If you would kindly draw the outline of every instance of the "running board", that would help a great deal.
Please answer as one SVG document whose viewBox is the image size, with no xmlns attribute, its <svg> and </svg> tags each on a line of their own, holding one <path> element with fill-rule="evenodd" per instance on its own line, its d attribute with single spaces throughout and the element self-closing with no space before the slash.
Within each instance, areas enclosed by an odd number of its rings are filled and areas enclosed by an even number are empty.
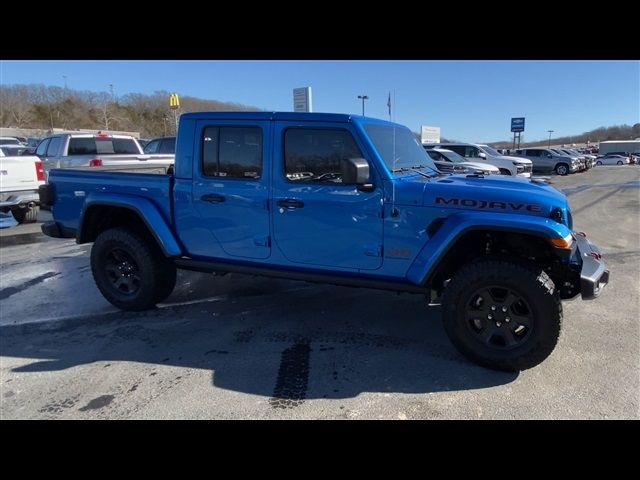
<svg viewBox="0 0 640 480">
<path fill-rule="evenodd" d="M 219 272 L 227 272 L 304 281 L 314 283 L 322 283 L 343 286 L 368 288 L 401 292 L 428 294 L 428 289 L 417 285 L 406 283 L 389 281 L 360 277 L 347 277 L 324 274 L 325 273 L 296 271 L 218 262 L 203 261 L 184 258 L 175 258 L 173 260 L 177 268 L 194 271 L 210 273 Z"/>
</svg>

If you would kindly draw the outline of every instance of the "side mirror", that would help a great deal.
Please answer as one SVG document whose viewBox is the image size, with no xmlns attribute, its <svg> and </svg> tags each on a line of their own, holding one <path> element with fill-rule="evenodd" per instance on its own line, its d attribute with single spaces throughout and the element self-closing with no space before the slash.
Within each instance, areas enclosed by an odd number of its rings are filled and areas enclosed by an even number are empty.
<svg viewBox="0 0 640 480">
<path fill-rule="evenodd" d="M 480 152 L 479 154 L 478 152 L 478 157 L 484 159 L 486 159 L 486 154 L 484 152 Z"/>
<path fill-rule="evenodd" d="M 341 164 L 342 184 L 366 185 L 369 181 L 370 169 L 368 162 L 362 158 L 351 158 L 347 159 L 343 159 Z"/>
</svg>

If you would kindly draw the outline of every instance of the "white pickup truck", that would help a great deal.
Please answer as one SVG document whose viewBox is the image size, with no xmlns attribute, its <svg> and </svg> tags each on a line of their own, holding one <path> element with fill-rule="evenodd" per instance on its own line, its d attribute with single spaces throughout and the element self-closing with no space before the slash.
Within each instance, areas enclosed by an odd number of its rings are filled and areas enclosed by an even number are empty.
<svg viewBox="0 0 640 480">
<path fill-rule="evenodd" d="M 30 223 L 36 221 L 39 209 L 39 202 L 38 187 L 46 182 L 41 160 L 34 156 L 5 156 L 0 152 L 0 210 L 4 218 L 2 223 L 6 226 L 11 226 L 12 222 L 7 218 L 10 211 L 18 223 Z"/>
</svg>

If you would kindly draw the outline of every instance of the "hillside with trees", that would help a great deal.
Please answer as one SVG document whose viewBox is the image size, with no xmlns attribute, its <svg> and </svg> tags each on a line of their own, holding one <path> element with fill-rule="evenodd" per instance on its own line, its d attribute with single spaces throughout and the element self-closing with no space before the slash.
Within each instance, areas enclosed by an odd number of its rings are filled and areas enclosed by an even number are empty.
<svg viewBox="0 0 640 480">
<path fill-rule="evenodd" d="M 35 85 L 0 85 L 0 126 L 5 127 L 51 129 L 55 128 L 70 129 L 97 129 L 141 132 L 141 136 L 148 138 L 172 134 L 174 130 L 174 120 L 173 113 L 168 107 L 169 91 L 157 91 L 150 95 L 137 93 L 133 93 L 117 97 L 108 92 L 81 91 L 54 86 Z M 258 108 L 241 104 L 209 100 L 186 96 L 180 96 L 180 113 L 195 111 L 258 111 Z"/>
</svg>

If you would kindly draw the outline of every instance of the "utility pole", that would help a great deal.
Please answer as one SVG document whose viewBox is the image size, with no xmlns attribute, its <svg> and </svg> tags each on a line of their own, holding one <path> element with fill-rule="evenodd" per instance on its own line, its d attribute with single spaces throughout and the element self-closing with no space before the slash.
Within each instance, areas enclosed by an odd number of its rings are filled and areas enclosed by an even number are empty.
<svg viewBox="0 0 640 480">
<path fill-rule="evenodd" d="M 358 99 L 362 99 L 362 116 L 366 115 L 365 114 L 365 100 L 369 99 L 370 98 L 366 95 L 358 95 Z"/>
<path fill-rule="evenodd" d="M 550 148 L 551 134 L 555 131 L 553 130 L 548 130 L 549 136 L 548 144 L 548 148 Z"/>
</svg>

